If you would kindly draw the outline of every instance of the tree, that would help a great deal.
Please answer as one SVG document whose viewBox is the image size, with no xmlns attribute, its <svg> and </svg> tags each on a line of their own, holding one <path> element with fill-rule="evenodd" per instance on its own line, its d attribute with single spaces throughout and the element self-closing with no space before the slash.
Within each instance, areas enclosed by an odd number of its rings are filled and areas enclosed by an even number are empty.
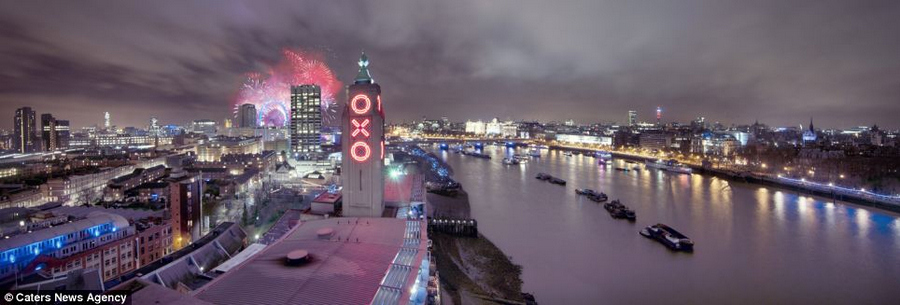
<svg viewBox="0 0 900 305">
<path fill-rule="evenodd" d="M 247 226 L 249 222 L 248 215 L 247 206 L 246 202 L 244 202 L 243 207 L 241 222 L 244 227 L 246 227 Z"/>
</svg>

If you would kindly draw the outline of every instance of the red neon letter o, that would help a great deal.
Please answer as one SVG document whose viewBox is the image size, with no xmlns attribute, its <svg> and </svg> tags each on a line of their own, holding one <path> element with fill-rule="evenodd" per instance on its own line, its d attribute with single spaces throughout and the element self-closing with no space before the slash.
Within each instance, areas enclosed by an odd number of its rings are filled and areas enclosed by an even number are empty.
<svg viewBox="0 0 900 305">
<path fill-rule="evenodd" d="M 366 114 L 371 108 L 371 100 L 367 96 L 362 94 L 357 94 L 359 95 L 354 96 L 350 104 L 351 108 L 355 114 Z"/>
<path fill-rule="evenodd" d="M 351 146 L 350 151 L 352 158 L 358 162 L 363 162 L 369 159 L 371 154 L 371 150 L 368 144 L 362 141 L 357 141 Z"/>
</svg>

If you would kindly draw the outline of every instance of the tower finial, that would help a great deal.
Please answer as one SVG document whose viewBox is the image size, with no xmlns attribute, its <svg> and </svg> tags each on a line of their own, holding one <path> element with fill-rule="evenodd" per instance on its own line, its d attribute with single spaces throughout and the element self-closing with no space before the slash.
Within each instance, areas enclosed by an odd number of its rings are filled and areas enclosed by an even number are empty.
<svg viewBox="0 0 900 305">
<path fill-rule="evenodd" d="M 355 83 L 359 84 L 364 83 L 372 83 L 374 82 L 368 70 L 369 61 L 367 56 L 363 50 L 360 58 L 358 62 L 359 68 L 359 72 L 355 79 Z"/>
</svg>

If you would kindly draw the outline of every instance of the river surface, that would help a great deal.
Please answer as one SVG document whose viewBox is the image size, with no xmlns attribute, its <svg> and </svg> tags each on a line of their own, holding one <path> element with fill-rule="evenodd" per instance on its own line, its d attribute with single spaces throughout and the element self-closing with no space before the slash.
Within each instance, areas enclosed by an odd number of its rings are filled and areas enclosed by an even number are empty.
<svg viewBox="0 0 900 305">
<path fill-rule="evenodd" d="M 473 216 L 479 221 L 479 230 L 523 268 L 524 291 L 534 293 L 540 304 L 897 304 L 900 300 L 900 219 L 898 214 L 776 188 L 736 182 L 700 175 L 680 175 L 645 168 L 640 164 L 629 164 L 620 159 L 605 167 L 598 166 L 594 158 L 578 155 L 567 157 L 560 152 L 544 150 L 543 155 L 519 166 L 505 166 L 500 161 L 510 150 L 502 147 L 486 146 L 483 151 L 494 158 L 487 160 L 439 150 L 434 146 L 431 150 L 453 167 L 455 177 L 468 192 Z M 678 253 L 670 251 L 658 242 L 639 236 L 638 231 L 645 226 L 664 222 L 690 237 L 695 243 L 695 253 Z M 611 200 L 617 198 L 637 212 L 637 222 L 612 219 L 602 206 L 574 193 L 574 188 L 590 188 L 607 193 Z M 541 171 L 567 180 L 567 186 L 558 186 L 534 178 Z M 613 167 L 641 167 L 640 171 L 620 172 Z"/>
</svg>

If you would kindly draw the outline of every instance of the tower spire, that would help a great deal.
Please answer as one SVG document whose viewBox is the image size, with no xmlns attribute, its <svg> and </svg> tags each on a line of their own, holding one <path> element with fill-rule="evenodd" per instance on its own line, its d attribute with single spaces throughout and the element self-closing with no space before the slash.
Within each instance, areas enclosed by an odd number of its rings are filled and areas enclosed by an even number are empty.
<svg viewBox="0 0 900 305">
<path fill-rule="evenodd" d="M 355 84 L 370 84 L 374 82 L 368 70 L 369 61 L 364 51 L 363 51 L 360 58 L 358 62 L 359 67 L 359 71 L 355 79 Z"/>
</svg>

